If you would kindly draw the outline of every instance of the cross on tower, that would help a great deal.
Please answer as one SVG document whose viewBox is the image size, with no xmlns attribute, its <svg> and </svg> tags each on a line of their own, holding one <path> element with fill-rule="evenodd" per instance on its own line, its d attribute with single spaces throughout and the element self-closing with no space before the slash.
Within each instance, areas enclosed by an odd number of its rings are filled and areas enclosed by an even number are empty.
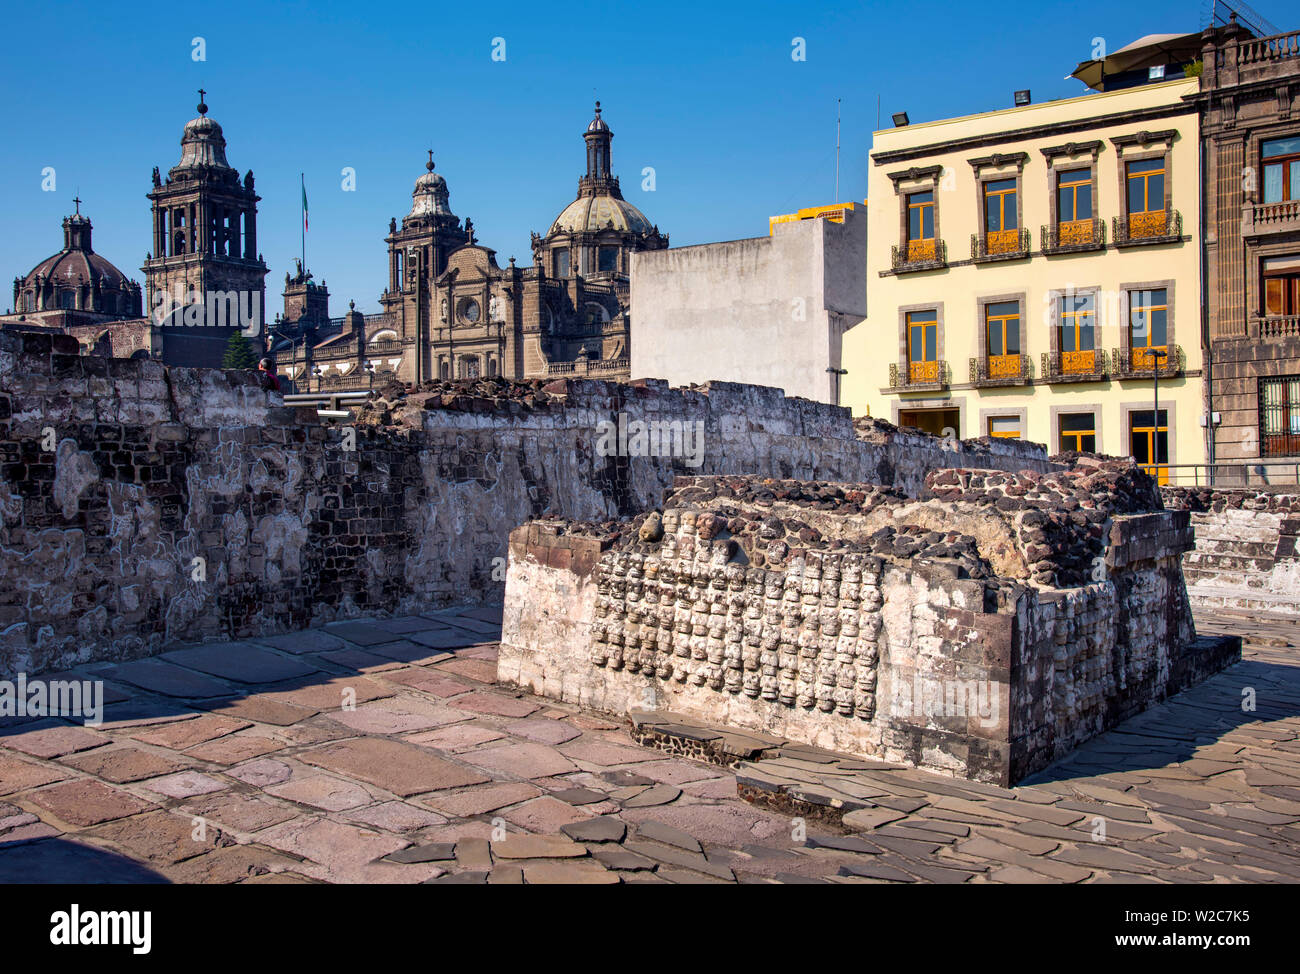
<svg viewBox="0 0 1300 974">
<path fill-rule="evenodd" d="M 435 168 L 432 157 L 432 148 L 428 150 L 428 161 L 426 165 L 426 169 L 431 172 Z"/>
<path fill-rule="evenodd" d="M 81 201 L 79 195 L 74 197 L 74 203 L 76 207 L 76 215 L 79 215 L 79 206 Z"/>
<path fill-rule="evenodd" d="M 200 115 L 206 115 L 207 107 L 203 100 L 206 93 L 204 89 L 200 88 L 198 92 L 200 96 L 200 102 L 197 107 Z"/>
</svg>

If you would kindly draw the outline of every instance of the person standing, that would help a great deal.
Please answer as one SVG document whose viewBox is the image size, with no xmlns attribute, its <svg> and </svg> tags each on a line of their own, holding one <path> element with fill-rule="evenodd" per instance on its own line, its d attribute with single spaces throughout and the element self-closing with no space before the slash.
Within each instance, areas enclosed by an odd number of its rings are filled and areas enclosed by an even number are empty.
<svg viewBox="0 0 1300 974">
<path fill-rule="evenodd" d="M 274 370 L 272 362 L 269 358 L 262 358 L 258 365 L 260 383 L 263 389 L 270 391 L 281 391 L 281 384 Z"/>
</svg>

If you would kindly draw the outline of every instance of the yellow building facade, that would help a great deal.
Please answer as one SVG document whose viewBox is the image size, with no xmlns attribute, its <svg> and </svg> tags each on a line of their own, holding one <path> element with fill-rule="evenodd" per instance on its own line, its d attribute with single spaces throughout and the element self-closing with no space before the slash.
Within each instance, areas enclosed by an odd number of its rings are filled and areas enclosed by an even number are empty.
<svg viewBox="0 0 1300 974">
<path fill-rule="evenodd" d="M 1198 115 L 1184 97 L 1197 91 L 1196 79 L 1178 80 L 876 132 L 868 168 L 868 317 L 844 337 L 844 404 L 862 413 L 943 435 L 1019 437 L 1048 444 L 1050 453 L 1077 450 L 1135 457 L 1167 479 L 1172 465 L 1205 463 L 1201 330 Z"/>
</svg>

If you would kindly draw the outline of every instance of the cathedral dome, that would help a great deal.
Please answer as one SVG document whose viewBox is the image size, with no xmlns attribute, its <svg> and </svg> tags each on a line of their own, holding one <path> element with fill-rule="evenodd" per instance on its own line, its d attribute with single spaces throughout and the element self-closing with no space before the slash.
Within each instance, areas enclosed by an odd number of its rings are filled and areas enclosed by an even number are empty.
<svg viewBox="0 0 1300 974">
<path fill-rule="evenodd" d="M 611 195 L 582 195 L 566 207 L 551 225 L 550 233 L 595 231 L 607 229 L 640 234 L 651 232 L 651 224 L 639 209 L 625 200 Z"/>
<path fill-rule="evenodd" d="M 547 236 L 610 230 L 625 234 L 644 235 L 651 233 L 653 229 L 649 221 L 638 208 L 623 198 L 617 178 L 612 174 L 610 151 L 613 133 L 603 118 L 601 106 L 597 100 L 594 115 L 583 133 L 586 150 L 587 172 L 580 178 L 577 198 L 566 207 L 553 222 Z"/>
<path fill-rule="evenodd" d="M 109 261 L 90 249 L 92 224 L 88 218 L 78 215 L 64 219 L 65 245 L 64 249 L 40 262 L 24 279 L 24 283 L 34 282 L 37 277 L 56 280 L 60 285 L 72 285 L 99 280 L 101 288 L 117 288 L 130 280 Z"/>
<path fill-rule="evenodd" d="M 139 287 L 112 263 L 91 249 L 92 223 L 82 214 L 78 213 L 63 220 L 64 248 L 37 264 L 28 274 L 14 281 L 15 309 L 20 312 L 54 309 L 76 309 L 112 314 L 139 313 L 138 304 Z M 82 293 L 82 303 L 77 302 L 78 292 Z M 109 296 L 115 293 L 122 296 L 122 300 Z"/>
</svg>

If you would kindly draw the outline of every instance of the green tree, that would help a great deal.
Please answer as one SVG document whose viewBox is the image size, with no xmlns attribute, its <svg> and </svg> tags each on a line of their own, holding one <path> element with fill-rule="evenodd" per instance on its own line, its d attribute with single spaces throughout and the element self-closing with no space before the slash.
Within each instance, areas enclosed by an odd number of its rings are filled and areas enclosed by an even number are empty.
<svg viewBox="0 0 1300 974">
<path fill-rule="evenodd" d="M 227 342 L 222 365 L 226 369 L 239 369 L 243 370 L 254 369 L 257 365 L 258 359 L 255 351 L 241 331 L 234 331 Z"/>
</svg>

